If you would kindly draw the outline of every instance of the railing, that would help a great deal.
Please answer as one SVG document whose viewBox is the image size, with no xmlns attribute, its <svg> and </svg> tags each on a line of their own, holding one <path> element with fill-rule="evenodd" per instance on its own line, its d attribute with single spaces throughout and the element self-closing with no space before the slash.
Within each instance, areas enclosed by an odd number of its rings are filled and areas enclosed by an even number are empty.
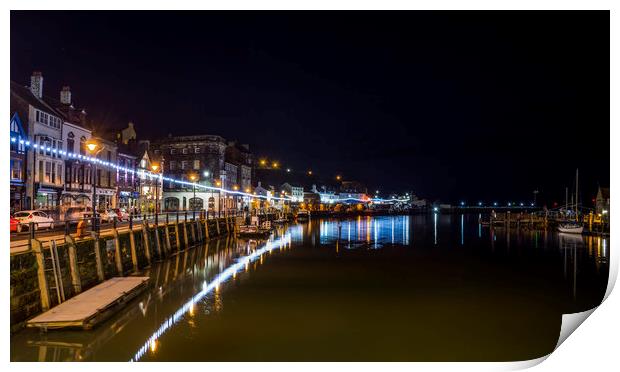
<svg viewBox="0 0 620 372">
<path fill-rule="evenodd" d="M 108 216 L 103 213 L 96 213 L 93 219 L 92 213 L 84 213 L 78 218 L 72 218 L 61 221 L 57 220 L 50 222 L 38 222 L 19 223 L 21 232 L 11 232 L 11 252 L 30 250 L 32 238 L 46 241 L 55 241 L 63 243 L 67 235 L 77 238 L 88 236 L 93 232 L 101 234 L 110 233 L 114 230 L 122 231 L 134 228 L 135 224 L 145 222 L 158 225 L 208 219 L 239 217 L 247 218 L 252 215 L 266 215 L 276 213 L 269 210 L 254 210 L 250 211 L 232 210 L 218 212 L 203 210 L 166 211 L 159 213 L 132 213 L 123 218 L 115 216 Z"/>
</svg>

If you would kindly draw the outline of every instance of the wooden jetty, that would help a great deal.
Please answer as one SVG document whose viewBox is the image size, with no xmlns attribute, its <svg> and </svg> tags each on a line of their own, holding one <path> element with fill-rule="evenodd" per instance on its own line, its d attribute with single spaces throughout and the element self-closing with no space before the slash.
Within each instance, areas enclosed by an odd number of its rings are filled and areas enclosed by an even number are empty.
<svg viewBox="0 0 620 372">
<path fill-rule="evenodd" d="M 66 301 L 42 314 L 35 317 L 27 322 L 27 327 L 37 327 L 44 330 L 70 327 L 77 328 L 89 329 L 113 315 L 146 288 L 149 277 L 114 277 Z"/>
</svg>

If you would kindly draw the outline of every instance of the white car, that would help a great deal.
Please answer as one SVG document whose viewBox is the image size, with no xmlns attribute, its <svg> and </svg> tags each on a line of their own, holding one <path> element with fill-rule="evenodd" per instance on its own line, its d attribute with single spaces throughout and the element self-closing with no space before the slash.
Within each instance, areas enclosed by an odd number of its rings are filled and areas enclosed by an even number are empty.
<svg viewBox="0 0 620 372">
<path fill-rule="evenodd" d="M 34 210 L 28 211 L 22 211 L 14 213 L 14 218 L 19 221 L 19 223 L 22 227 L 29 227 L 30 222 L 34 223 L 34 230 L 38 230 L 40 228 L 45 228 L 54 229 L 54 220 L 48 216 L 45 212 Z"/>
</svg>

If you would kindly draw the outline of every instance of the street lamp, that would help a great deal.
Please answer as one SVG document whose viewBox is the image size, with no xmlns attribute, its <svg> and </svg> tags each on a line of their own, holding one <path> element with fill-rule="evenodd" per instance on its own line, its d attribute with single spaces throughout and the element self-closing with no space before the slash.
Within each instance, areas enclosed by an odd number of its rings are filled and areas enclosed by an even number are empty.
<svg viewBox="0 0 620 372">
<path fill-rule="evenodd" d="M 97 173 L 96 166 L 96 157 L 100 151 L 105 147 L 94 140 L 90 140 L 86 142 L 85 147 L 89 154 L 95 159 L 92 163 L 92 188 L 93 192 L 92 205 L 92 231 L 98 232 L 99 230 L 97 222 L 96 213 L 96 198 L 97 200 L 96 191 L 96 177 Z"/>
<path fill-rule="evenodd" d="M 190 173 L 189 178 L 192 182 L 193 190 L 193 196 L 192 203 L 190 203 L 192 206 L 193 216 L 193 220 L 195 220 L 196 199 L 196 190 L 195 186 L 197 185 L 194 183 L 198 180 L 198 176 L 195 174 L 191 174 Z"/>
<path fill-rule="evenodd" d="M 337 175 L 336 178 L 336 180 L 340 181 L 342 177 L 339 175 Z"/>
<path fill-rule="evenodd" d="M 158 171 L 160 168 L 159 164 L 155 163 L 151 163 L 151 169 L 153 173 L 155 173 L 156 177 L 155 184 L 155 224 L 157 227 L 158 223 L 158 217 L 159 205 L 158 200 L 159 202 L 158 187 L 159 187 L 158 182 L 159 177 L 158 175 Z"/>
</svg>

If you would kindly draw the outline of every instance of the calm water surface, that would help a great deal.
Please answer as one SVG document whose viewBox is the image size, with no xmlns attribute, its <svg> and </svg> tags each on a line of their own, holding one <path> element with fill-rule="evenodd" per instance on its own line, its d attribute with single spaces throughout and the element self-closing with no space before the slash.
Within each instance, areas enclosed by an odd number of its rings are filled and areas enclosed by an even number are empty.
<svg viewBox="0 0 620 372">
<path fill-rule="evenodd" d="M 43 334 L 33 330 L 24 330 L 11 336 L 11 361 L 435 361 L 486 361 L 523 360 L 539 357 L 552 351 L 558 339 L 562 314 L 587 310 L 599 304 L 607 286 L 609 239 L 479 226 L 477 215 L 429 215 L 425 216 L 364 217 L 348 220 L 317 220 L 280 229 L 267 243 L 223 238 L 181 253 L 145 272 L 151 277 L 151 287 L 120 313 L 92 331 L 56 331 Z"/>
</svg>

